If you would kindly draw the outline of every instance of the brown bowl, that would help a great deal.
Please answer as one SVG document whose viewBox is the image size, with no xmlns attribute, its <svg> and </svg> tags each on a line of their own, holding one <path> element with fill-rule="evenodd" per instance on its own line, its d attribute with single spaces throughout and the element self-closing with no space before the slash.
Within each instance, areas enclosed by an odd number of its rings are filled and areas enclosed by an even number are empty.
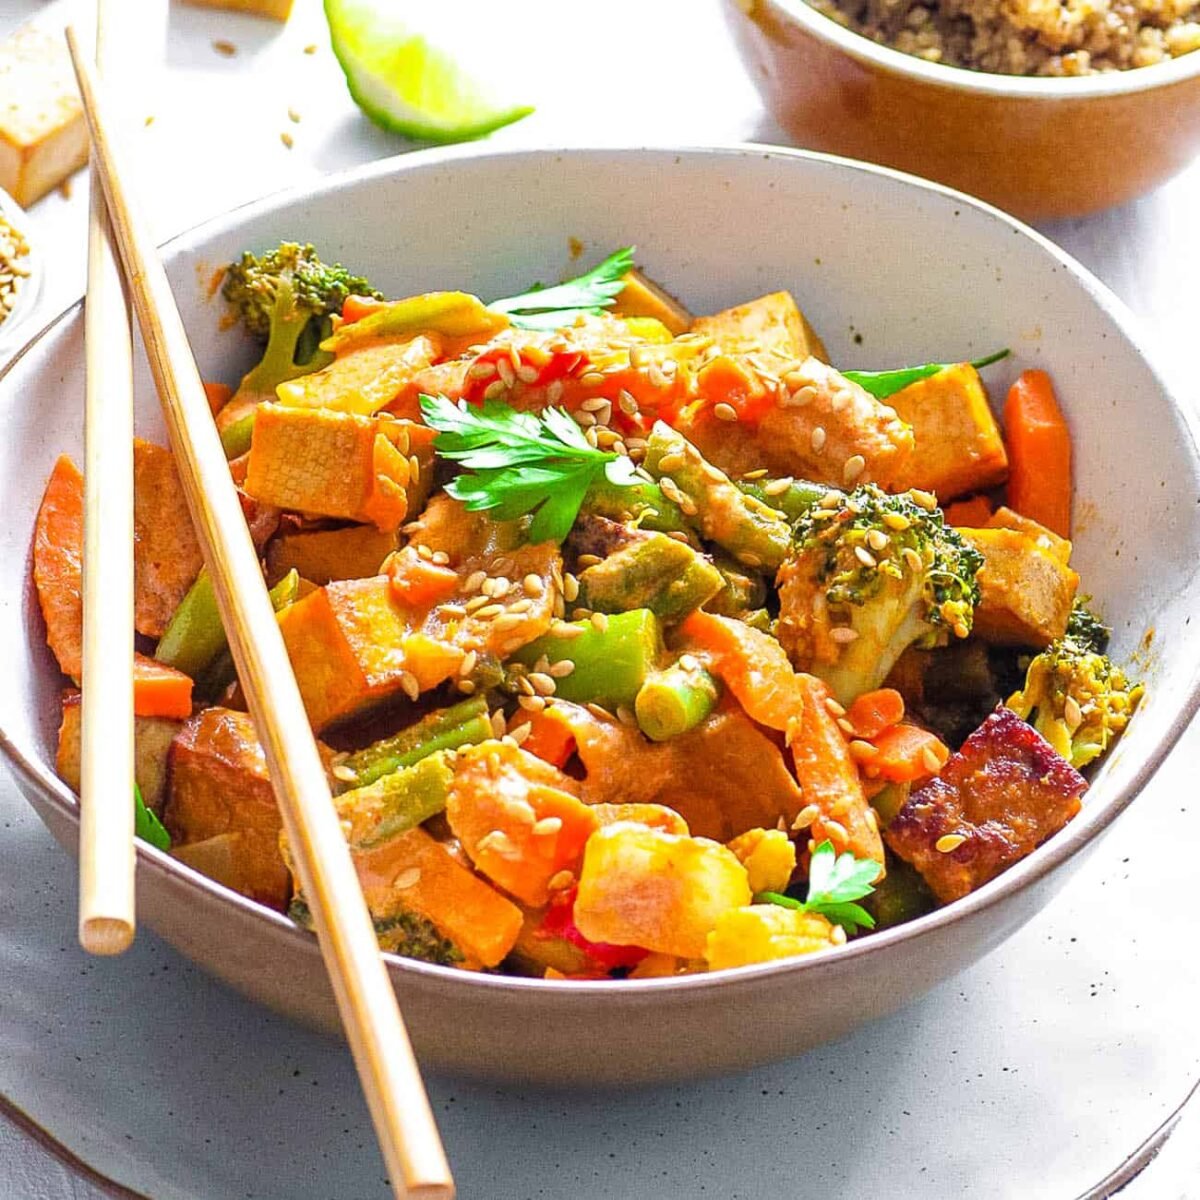
<svg viewBox="0 0 1200 1200">
<path fill-rule="evenodd" d="M 1200 150 L 1200 51 L 1151 67 L 1077 78 L 1034 78 L 985 73 L 927 62 L 849 31 L 800 0 L 725 0 L 726 17 L 744 61 L 773 115 L 801 145 L 892 166 L 976 195 L 1029 220 L 1081 215 L 1134 199 L 1184 168 Z"/>
</svg>

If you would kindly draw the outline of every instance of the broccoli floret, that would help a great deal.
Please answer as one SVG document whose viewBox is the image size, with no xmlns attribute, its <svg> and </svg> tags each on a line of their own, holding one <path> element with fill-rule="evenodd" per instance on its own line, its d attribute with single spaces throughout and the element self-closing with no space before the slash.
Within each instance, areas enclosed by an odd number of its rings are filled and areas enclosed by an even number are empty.
<svg viewBox="0 0 1200 1200">
<path fill-rule="evenodd" d="M 1030 722 L 1060 755 L 1078 769 L 1097 759 L 1125 728 L 1143 694 L 1144 685 L 1132 682 L 1106 655 L 1109 631 L 1081 602 L 1076 604 L 1063 637 L 1029 660 L 1023 688 L 1012 695 L 1006 703 L 1017 715 Z"/>
<path fill-rule="evenodd" d="M 875 485 L 865 485 L 848 494 L 833 492 L 796 522 L 793 549 L 778 575 L 781 614 L 776 630 L 796 665 L 823 678 L 843 705 L 881 684 L 902 652 L 912 644 L 927 649 L 969 635 L 980 592 L 976 577 L 983 563 L 980 554 L 943 520 L 942 512 L 923 493 L 887 494 Z"/>
<path fill-rule="evenodd" d="M 222 293 L 248 332 L 266 345 L 262 360 L 244 379 L 239 391 L 272 394 L 277 384 L 316 370 L 332 361 L 332 356 L 319 349 L 320 342 L 331 332 L 330 314 L 339 313 L 347 297 L 353 294 L 381 298 L 363 277 L 355 276 L 340 265 L 328 266 L 318 258 L 313 246 L 286 242 L 261 257 L 248 252 L 227 268 Z"/>
<path fill-rule="evenodd" d="M 429 920 L 413 912 L 400 912 L 385 918 L 374 918 L 373 922 L 377 938 L 382 950 L 426 962 L 449 966 L 464 962 L 464 955 L 450 940 L 442 936 Z M 295 897 L 289 906 L 288 915 L 295 923 L 308 930 L 313 930 L 311 911 L 303 897 Z"/>
</svg>

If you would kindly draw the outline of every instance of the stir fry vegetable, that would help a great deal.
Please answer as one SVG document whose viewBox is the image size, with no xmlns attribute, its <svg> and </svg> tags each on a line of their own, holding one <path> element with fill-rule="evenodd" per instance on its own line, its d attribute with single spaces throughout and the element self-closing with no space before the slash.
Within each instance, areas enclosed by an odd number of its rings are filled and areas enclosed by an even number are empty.
<svg viewBox="0 0 1200 1200">
<path fill-rule="evenodd" d="M 1077 771 L 1104 755 L 1132 719 L 1144 689 L 1108 656 L 1108 631 L 1080 600 L 1070 552 L 1070 433 L 1046 375 L 1027 371 L 1011 386 L 1002 434 L 977 371 L 1008 356 L 879 372 L 839 369 L 790 293 L 778 292 L 696 318 L 618 252 L 575 279 L 488 303 L 460 289 L 387 300 L 350 269 L 324 264 L 312 247 L 288 243 L 230 265 L 223 294 L 263 355 L 234 392 L 214 385 L 212 405 L 310 721 L 317 732 L 343 830 L 383 949 L 454 969 L 518 971 L 554 979 L 663 977 L 826 952 L 963 896 L 1033 851 L 1080 811 L 1088 781 Z M 137 628 L 146 640 L 136 669 L 137 835 L 306 927 L 312 924 L 168 450 L 139 442 Z M 35 529 L 33 573 L 51 651 L 70 680 L 81 675 L 82 477 L 66 457 L 53 470 Z M 80 693 L 65 690 L 57 768 L 70 784 L 78 780 Z"/>
</svg>

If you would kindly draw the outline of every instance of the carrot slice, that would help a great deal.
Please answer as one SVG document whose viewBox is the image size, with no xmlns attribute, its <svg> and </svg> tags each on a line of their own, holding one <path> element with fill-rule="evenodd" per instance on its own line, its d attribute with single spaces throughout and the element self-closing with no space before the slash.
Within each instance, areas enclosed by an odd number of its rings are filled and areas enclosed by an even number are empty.
<svg viewBox="0 0 1200 1200">
<path fill-rule="evenodd" d="M 897 724 L 883 731 L 872 741 L 878 753 L 869 760 L 868 769 L 872 775 L 893 782 L 910 782 L 937 774 L 949 759 L 950 751 L 940 739 L 928 731 L 912 724 Z"/>
<path fill-rule="evenodd" d="M 576 747 L 575 737 L 567 723 L 551 708 L 521 714 L 530 730 L 521 743 L 522 748 L 536 757 L 557 767 L 563 767 L 575 751 Z M 520 722 L 515 728 L 521 728 Z"/>
<path fill-rule="evenodd" d="M 905 710 L 904 699 L 900 692 L 892 688 L 882 688 L 859 695 L 847 710 L 846 717 L 858 738 L 872 740 L 889 727 L 897 724 L 902 720 Z"/>
<path fill-rule="evenodd" d="M 1005 409 L 1005 423 L 1010 459 L 1010 470 L 1007 492 L 1009 505 L 1022 515 L 1037 521 L 1064 538 L 1070 538 L 1072 486 L 1071 445 L 1069 430 L 1057 403 L 1050 377 L 1043 371 L 1032 370 L 1022 373 L 1009 391 Z"/>
<path fill-rule="evenodd" d="M 992 516 L 993 510 L 991 503 L 985 496 L 978 495 L 954 502 L 944 508 L 945 524 L 958 527 L 977 528 L 985 526 Z"/>
<path fill-rule="evenodd" d="M 193 680 L 184 673 L 139 653 L 135 653 L 133 677 L 134 687 L 134 715 L 145 717 L 186 718 L 191 715 Z"/>
<path fill-rule="evenodd" d="M 49 478 L 36 519 L 33 552 L 33 573 L 40 606 L 45 620 L 47 641 L 63 672 L 78 682 L 81 676 L 82 642 L 83 476 L 70 457 L 62 454 L 57 461 Z"/>
<path fill-rule="evenodd" d="M 458 590 L 460 583 L 459 575 L 450 567 L 435 564 L 422 558 L 414 552 L 401 552 L 390 557 L 386 567 L 386 572 L 390 578 L 392 595 L 396 602 L 406 608 L 417 610 L 427 609 L 448 598 Z"/>
</svg>

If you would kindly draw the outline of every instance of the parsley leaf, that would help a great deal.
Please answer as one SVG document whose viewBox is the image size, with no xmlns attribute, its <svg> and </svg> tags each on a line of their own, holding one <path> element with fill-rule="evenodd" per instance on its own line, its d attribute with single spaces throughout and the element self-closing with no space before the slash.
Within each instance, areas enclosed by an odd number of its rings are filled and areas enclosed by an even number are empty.
<svg viewBox="0 0 1200 1200">
<path fill-rule="evenodd" d="M 757 899 L 789 908 L 825 916 L 832 923 L 842 925 L 850 935 L 857 933 L 860 927 L 874 929 L 875 922 L 871 914 L 854 902 L 874 892 L 873 884 L 879 873 L 879 864 L 873 859 L 857 859 L 850 851 L 838 856 L 828 838 L 814 850 L 810 862 L 808 896 L 804 902 L 779 893 L 767 892 L 760 894 Z"/>
<path fill-rule="evenodd" d="M 956 364 L 942 363 L 930 363 L 919 366 L 878 372 L 847 370 L 842 372 L 845 378 L 857 383 L 878 399 L 885 399 L 916 382 L 932 376 Z M 1011 350 L 1004 349 L 989 356 L 973 361 L 970 365 L 978 370 L 1010 356 Z"/>
<path fill-rule="evenodd" d="M 555 286 L 534 288 L 524 294 L 491 302 L 488 307 L 496 312 L 506 314 L 515 327 L 538 330 L 552 330 L 573 323 L 580 315 L 595 315 L 612 306 L 624 286 L 623 277 L 634 266 L 634 247 L 626 247 L 617 251 L 584 275 Z"/>
<path fill-rule="evenodd" d="M 575 421 L 563 409 L 549 408 L 539 415 L 518 411 L 499 401 L 486 401 L 482 406 L 454 403 L 443 396 L 420 395 L 423 420 L 438 432 L 433 448 L 440 457 L 459 463 L 464 470 L 445 487 L 448 494 L 464 503 L 468 511 L 490 511 L 499 521 L 534 514 L 528 533 L 530 541 L 562 540 L 569 534 L 589 487 L 603 474 L 615 485 L 633 484 L 637 472 L 629 458 L 591 446 Z"/>
<path fill-rule="evenodd" d="M 138 785 L 134 783 L 135 822 L 135 836 L 164 851 L 169 850 L 171 843 L 170 836 L 156 815 L 145 804 Z"/>
</svg>

